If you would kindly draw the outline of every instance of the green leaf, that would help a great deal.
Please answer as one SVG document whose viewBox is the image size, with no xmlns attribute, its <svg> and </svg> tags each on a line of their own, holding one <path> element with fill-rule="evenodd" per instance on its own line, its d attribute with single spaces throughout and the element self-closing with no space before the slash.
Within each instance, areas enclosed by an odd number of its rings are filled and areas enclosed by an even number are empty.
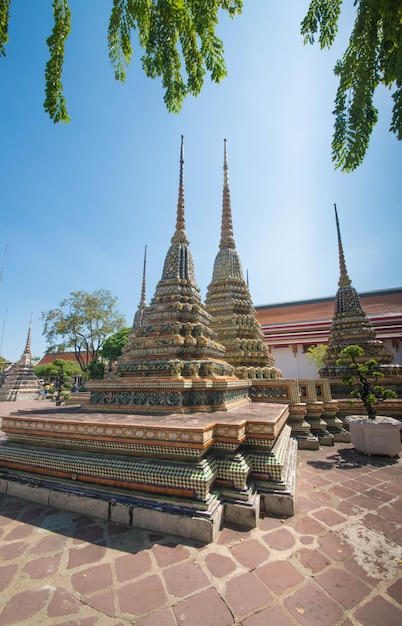
<svg viewBox="0 0 402 626">
<path fill-rule="evenodd" d="M 8 41 L 8 32 L 9 12 L 9 8 L 11 0 L 0 0 L 0 56 L 5 56 L 5 46 Z"/>
<path fill-rule="evenodd" d="M 165 91 L 164 98 L 167 109 L 171 112 L 178 113 L 187 94 L 198 95 L 202 89 L 205 75 L 208 71 L 213 81 L 220 82 L 227 74 L 224 61 L 222 41 L 215 34 L 220 9 L 227 11 L 231 17 L 242 11 L 243 0 L 114 0 L 108 33 L 109 56 L 117 80 L 124 81 L 126 77 L 126 71 L 132 56 L 131 36 L 133 29 L 137 31 L 140 44 L 144 52 L 141 59 L 143 70 L 149 78 L 160 78 Z"/>
<path fill-rule="evenodd" d="M 313 44 L 315 39 L 315 34 L 320 30 L 319 41 L 321 49 L 325 47 L 330 47 L 333 43 L 338 30 L 338 21 L 342 0 L 313 0 L 310 5 L 307 13 L 301 24 L 301 34 L 304 35 L 304 44 L 308 43 Z"/>
<path fill-rule="evenodd" d="M 70 32 L 71 12 L 68 4 L 68 0 L 54 0 L 53 4 L 54 16 L 54 26 L 51 36 L 47 39 L 47 43 L 50 53 L 50 57 L 47 63 L 45 73 L 46 83 L 44 108 L 51 118 L 56 123 L 62 122 L 66 123 L 70 121 L 66 106 L 66 102 L 63 95 L 63 86 L 61 82 L 62 71 L 64 59 L 64 52 L 65 42 Z"/>
<path fill-rule="evenodd" d="M 390 130 L 395 133 L 398 139 L 402 139 L 402 3 L 398 0 L 355 0 L 356 18 L 347 48 L 341 60 L 337 61 L 334 71 L 340 80 L 335 100 L 335 107 L 333 113 L 335 117 L 332 145 L 332 157 L 336 168 L 349 173 L 361 164 L 367 151 L 371 135 L 378 118 L 378 112 L 373 103 L 374 93 L 380 84 L 390 87 L 396 85 L 396 89 L 392 96 L 394 100 L 394 105 Z M 320 30 L 319 40 L 321 48 L 331 46 L 335 37 L 341 4 L 341 0 L 313 0 L 302 23 L 302 34 L 306 36 L 303 41 L 313 43 L 316 33 Z"/>
</svg>

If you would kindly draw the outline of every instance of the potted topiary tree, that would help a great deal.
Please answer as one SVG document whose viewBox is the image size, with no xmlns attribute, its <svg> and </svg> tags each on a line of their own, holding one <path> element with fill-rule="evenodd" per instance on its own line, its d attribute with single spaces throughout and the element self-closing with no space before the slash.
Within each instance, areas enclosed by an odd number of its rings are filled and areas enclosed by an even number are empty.
<svg viewBox="0 0 402 626">
<path fill-rule="evenodd" d="M 358 451 L 368 455 L 379 454 L 390 456 L 397 456 L 401 449 L 400 431 L 402 427 L 402 422 L 387 416 L 381 416 L 377 414 L 376 406 L 379 402 L 398 397 L 395 392 L 378 384 L 378 380 L 384 376 L 380 369 L 376 360 L 371 358 L 364 361 L 364 351 L 359 345 L 349 345 L 340 352 L 342 358 L 338 360 L 337 365 L 345 366 L 345 373 L 342 381 L 351 388 L 351 395 L 362 402 L 366 411 L 367 416 L 353 415 L 346 417 L 345 421 L 349 424 L 352 443 Z M 349 402 L 353 405 L 353 399 Z"/>
</svg>

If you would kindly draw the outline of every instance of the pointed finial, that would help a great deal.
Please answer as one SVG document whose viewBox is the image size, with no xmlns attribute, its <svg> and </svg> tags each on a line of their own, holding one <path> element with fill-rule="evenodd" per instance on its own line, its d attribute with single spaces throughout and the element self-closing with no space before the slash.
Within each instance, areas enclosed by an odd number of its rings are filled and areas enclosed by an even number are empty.
<svg viewBox="0 0 402 626">
<path fill-rule="evenodd" d="M 174 235 L 171 241 L 173 245 L 174 244 L 181 243 L 187 244 L 189 243 L 186 236 L 185 229 L 184 204 L 184 138 L 182 134 L 181 139 L 180 164 L 179 187 L 177 210 L 176 226 L 176 230 Z"/>
<path fill-rule="evenodd" d="M 340 273 L 340 277 L 338 283 L 339 287 L 346 287 L 351 285 L 351 281 L 349 277 L 347 272 L 343 249 L 340 231 L 339 221 L 338 216 L 336 204 L 334 204 L 338 241 L 339 259 Z"/>
<path fill-rule="evenodd" d="M 146 260 L 147 246 L 145 245 L 144 257 L 143 270 L 142 287 L 141 292 L 141 298 L 134 317 L 133 325 L 133 329 L 142 327 L 143 323 L 143 318 L 144 312 L 146 308 Z"/>
<path fill-rule="evenodd" d="M 248 268 L 246 271 L 246 282 L 248 288 L 249 286 L 249 277 Z"/>
<path fill-rule="evenodd" d="M 32 323 L 32 319 L 33 313 L 31 312 L 30 320 L 27 338 L 26 344 L 25 348 L 24 353 L 30 353 L 31 351 L 31 335 Z"/>
<path fill-rule="evenodd" d="M 144 255 L 143 272 L 142 286 L 141 295 L 141 304 L 146 305 L 146 264 L 147 246 L 145 245 Z"/>
<path fill-rule="evenodd" d="M 235 248 L 235 244 L 233 234 L 232 216 L 231 209 L 230 195 L 228 174 L 227 151 L 227 142 L 224 138 L 224 164 L 223 168 L 224 172 L 223 197 L 222 210 L 221 239 L 220 244 L 220 249 Z"/>
<path fill-rule="evenodd" d="M 32 319 L 33 313 L 31 313 L 29 326 L 26 344 L 25 348 L 20 360 L 20 363 L 24 365 L 30 365 L 32 361 L 31 350 L 31 337 Z"/>
</svg>

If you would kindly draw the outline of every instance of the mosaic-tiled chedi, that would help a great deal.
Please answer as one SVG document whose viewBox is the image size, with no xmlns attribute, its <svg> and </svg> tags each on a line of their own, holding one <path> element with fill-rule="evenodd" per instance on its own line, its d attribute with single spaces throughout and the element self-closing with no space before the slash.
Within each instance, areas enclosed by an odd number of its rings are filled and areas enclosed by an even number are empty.
<svg viewBox="0 0 402 626">
<path fill-rule="evenodd" d="M 236 247 L 234 239 L 228 170 L 227 149 L 226 140 L 224 140 L 223 188 L 221 234 L 219 249 L 215 260 L 212 279 L 207 291 L 206 302 L 207 311 L 212 315 L 211 327 L 216 333 L 218 340 L 226 347 L 226 360 L 234 366 L 236 374 L 240 379 L 252 379 L 251 398 L 254 402 L 286 402 L 290 404 L 291 414 L 289 420 L 293 435 L 303 439 L 310 439 L 310 425 L 303 419 L 305 414 L 305 405 L 299 402 L 299 394 L 296 381 L 284 381 L 281 385 L 282 372 L 274 366 L 274 359 L 265 343 L 259 322 L 258 322 L 248 286 L 244 279 L 241 263 Z"/>
<path fill-rule="evenodd" d="M 206 302 L 207 311 L 212 316 L 211 327 L 216 333 L 218 339 L 226 348 L 226 360 L 235 367 L 236 375 L 240 378 L 281 378 L 281 371 L 274 367 L 274 359 L 264 341 L 263 334 L 254 309 L 248 286 L 244 279 L 240 259 L 236 249 L 233 232 L 227 156 L 226 140 L 224 140 L 224 163 L 223 170 L 224 174 L 222 212 L 221 235 L 219 250 L 215 260 L 212 279 L 207 291 Z"/>
<path fill-rule="evenodd" d="M 92 381 L 88 386 L 91 391 L 90 408 L 109 406 L 109 410 L 128 410 L 152 413 L 171 413 L 210 410 L 223 410 L 249 402 L 248 390 L 236 377 L 233 365 L 227 362 L 225 347 L 216 340 L 215 333 L 210 327 L 211 317 L 202 303 L 200 291 L 195 279 L 193 260 L 185 230 L 183 170 L 184 162 L 182 137 L 180 160 L 180 174 L 176 224 L 176 229 L 166 256 L 161 279 L 157 285 L 154 297 L 147 307 L 140 303 L 141 320 L 135 321 L 122 355 L 117 362 L 117 377 L 100 382 Z"/>
<path fill-rule="evenodd" d="M 336 205 L 335 206 L 335 214 L 338 242 L 339 255 L 340 275 L 336 297 L 334 314 L 331 326 L 327 352 L 324 358 L 324 365 L 319 371 L 321 377 L 342 377 L 344 368 L 336 364 L 342 349 L 347 346 L 357 344 L 365 350 L 362 359 L 373 358 L 379 363 L 384 373 L 395 371 L 395 366 L 389 367 L 394 357 L 384 346 L 382 341 L 376 340 L 376 332 L 366 314 L 362 308 L 358 294 L 352 286 L 346 267 Z"/>
<path fill-rule="evenodd" d="M 16 362 L 6 371 L 4 381 L 0 388 L 0 401 L 38 400 L 42 398 L 43 392 L 39 380 L 34 373 L 32 364 L 31 345 L 31 333 L 32 319 L 30 322 L 25 348 L 20 360 Z"/>
</svg>

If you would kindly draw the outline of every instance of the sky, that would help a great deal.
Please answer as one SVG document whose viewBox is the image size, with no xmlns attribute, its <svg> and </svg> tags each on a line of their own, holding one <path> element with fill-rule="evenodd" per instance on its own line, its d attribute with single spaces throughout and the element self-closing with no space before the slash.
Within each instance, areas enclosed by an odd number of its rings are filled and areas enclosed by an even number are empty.
<svg viewBox="0 0 402 626">
<path fill-rule="evenodd" d="M 1 139 L 0 250 L 2 269 L 0 288 L 0 354 L 10 360 L 21 358 L 32 312 L 32 355 L 41 357 L 47 349 L 41 313 L 55 308 L 73 291 L 109 290 L 118 300 L 118 307 L 130 326 L 140 299 L 144 249 L 147 244 L 147 302 L 152 299 L 175 228 L 179 173 L 180 136 L 184 134 L 184 171 L 186 230 L 195 264 L 195 276 L 204 300 L 220 239 L 223 176 L 223 139 L 227 139 L 230 189 L 235 243 L 255 306 L 336 295 L 339 274 L 338 253 L 333 204 L 337 204 L 347 268 L 354 287 L 360 292 L 401 287 L 402 246 L 401 177 L 402 145 L 389 130 L 393 102 L 390 91 L 382 87 L 375 96 L 380 115 L 364 162 L 355 172 L 345 174 L 335 170 L 331 158 L 334 101 L 338 84 L 332 68 L 345 49 L 354 21 L 353 3 L 344 3 L 338 36 L 332 50 L 321 51 L 318 44 L 304 47 L 299 25 L 308 8 L 309 0 L 245 0 L 243 13 L 232 20 L 222 13 L 217 33 L 223 39 L 228 76 L 218 86 L 207 77 L 199 98 L 188 97 L 179 115 L 166 111 L 160 80 L 147 79 L 142 71 L 137 43 L 124 85 L 116 83 L 107 55 L 107 30 L 112 0 L 71 0 L 72 32 L 66 43 L 66 56 L 62 80 L 71 123 L 54 125 L 43 110 L 45 65 L 48 57 L 46 41 L 52 30 L 52 0 L 12 0 L 6 57 L 0 57 L 0 135 Z"/>
</svg>

